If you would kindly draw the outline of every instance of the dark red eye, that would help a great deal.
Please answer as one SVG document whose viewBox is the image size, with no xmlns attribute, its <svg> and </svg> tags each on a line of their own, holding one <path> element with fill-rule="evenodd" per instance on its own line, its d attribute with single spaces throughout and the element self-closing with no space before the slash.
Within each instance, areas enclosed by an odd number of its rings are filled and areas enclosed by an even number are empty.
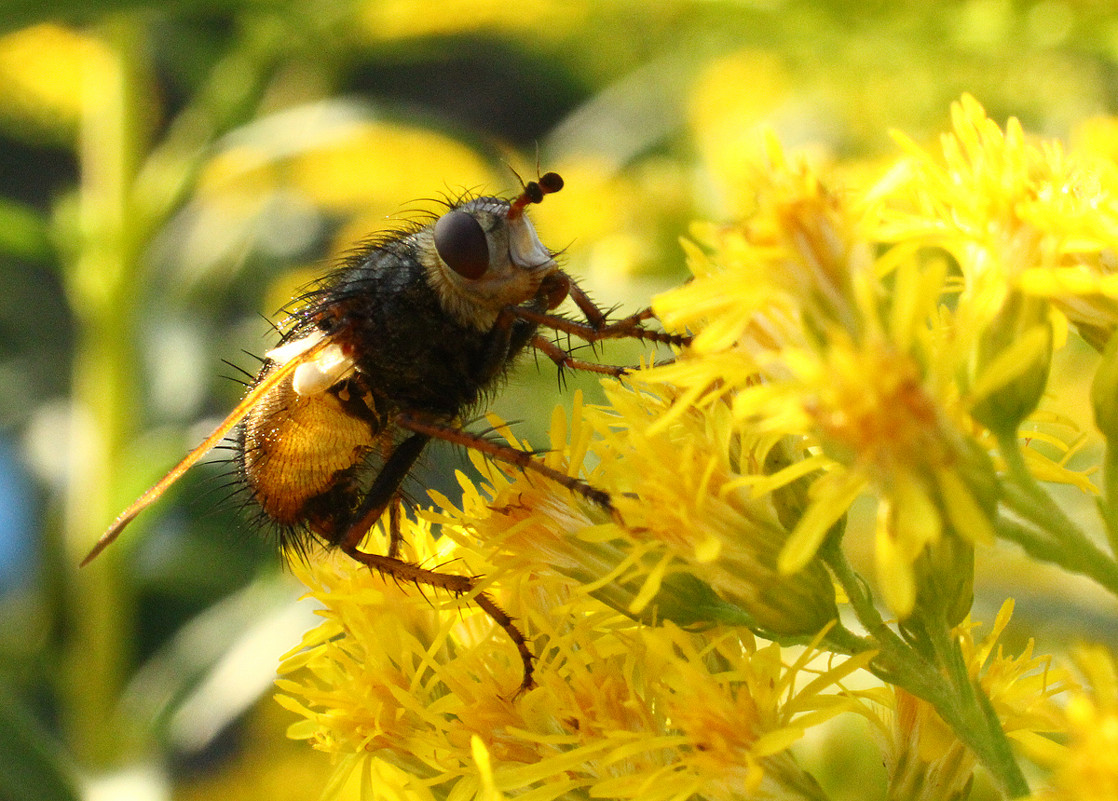
<svg viewBox="0 0 1118 801">
<path fill-rule="evenodd" d="M 465 212 L 455 210 L 443 215 L 436 223 L 434 229 L 434 242 L 438 254 L 449 267 L 464 278 L 472 280 L 480 278 L 489 268 L 489 252 L 487 238 L 478 221 Z"/>
</svg>

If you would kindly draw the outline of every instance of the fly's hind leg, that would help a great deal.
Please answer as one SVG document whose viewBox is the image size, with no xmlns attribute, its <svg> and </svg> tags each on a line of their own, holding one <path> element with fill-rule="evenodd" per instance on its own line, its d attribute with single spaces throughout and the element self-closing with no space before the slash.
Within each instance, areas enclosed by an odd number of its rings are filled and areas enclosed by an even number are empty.
<svg viewBox="0 0 1118 801">
<path fill-rule="evenodd" d="M 396 580 L 445 590 L 457 596 L 471 596 L 473 601 L 507 634 L 517 648 L 523 667 L 522 679 L 514 697 L 534 686 L 534 658 L 525 637 L 511 617 L 485 592 L 477 591 L 475 578 L 463 575 L 444 573 L 423 568 L 397 558 L 364 552 L 348 539 L 341 544 L 342 551 L 355 560 L 377 571 L 384 576 L 390 576 Z"/>
<path fill-rule="evenodd" d="M 468 595 L 507 634 L 517 648 L 523 667 L 522 681 L 515 695 L 533 687 L 533 657 L 525 637 L 510 616 L 500 608 L 489 594 L 477 590 L 475 578 L 467 576 L 438 572 L 404 561 L 397 556 L 402 540 L 400 529 L 400 485 L 432 435 L 422 432 L 415 432 L 397 446 L 387 459 L 365 498 L 353 522 L 334 543 L 349 557 L 396 580 L 445 590 L 457 596 Z M 389 510 L 389 551 L 386 556 L 363 551 L 360 546 L 368 531 Z"/>
</svg>

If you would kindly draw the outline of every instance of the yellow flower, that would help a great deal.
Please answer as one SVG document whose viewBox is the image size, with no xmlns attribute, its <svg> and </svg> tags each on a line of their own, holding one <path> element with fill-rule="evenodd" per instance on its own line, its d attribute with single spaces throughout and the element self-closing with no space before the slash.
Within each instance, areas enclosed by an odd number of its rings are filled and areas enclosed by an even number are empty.
<svg viewBox="0 0 1118 801">
<path fill-rule="evenodd" d="M 758 210 L 738 227 L 706 230 L 708 251 L 690 248 L 694 281 L 657 299 L 655 307 L 666 325 L 695 331 L 694 348 L 675 363 L 638 374 L 637 380 L 678 387 L 678 398 L 659 424 L 667 428 L 695 408 L 710 416 L 717 405 L 728 406 L 739 431 L 801 440 L 805 458 L 770 476 L 753 475 L 754 493 L 772 492 L 811 472 L 808 504 L 781 552 L 778 566 L 785 574 L 803 570 L 858 496 L 869 490 L 880 499 L 876 553 L 883 591 L 892 609 L 904 617 L 914 609 L 919 591 L 915 562 L 946 535 L 970 544 L 992 540 L 992 466 L 973 441 L 968 403 L 956 381 L 973 348 L 974 336 L 953 337 L 954 317 L 940 305 L 953 290 L 945 262 L 912 251 L 894 252 L 871 238 L 872 222 L 852 192 L 831 190 L 805 166 L 792 166 L 772 142 L 756 175 Z M 962 593 L 953 609 L 969 606 L 969 584 Z"/>
<path fill-rule="evenodd" d="M 584 2 L 558 2 L 554 0 L 527 0 L 517 7 L 516 13 L 511 13 L 505 4 L 491 0 L 453 0 L 439 4 L 437 9 L 427 0 L 381 0 L 362 3 L 359 32 L 375 40 L 391 40 L 436 35 L 459 34 L 479 31 L 491 36 L 503 34 L 519 37 L 535 37 L 545 41 L 567 35 L 585 21 L 588 9 Z"/>
<path fill-rule="evenodd" d="M 0 38 L 0 115 L 20 123 L 30 123 L 53 136 L 68 138 L 74 131 L 84 104 L 108 103 L 112 98 L 114 71 L 119 69 L 110 50 L 95 38 L 48 22 L 10 32 Z"/>
<path fill-rule="evenodd" d="M 930 604 L 943 610 L 951 623 L 960 621 L 970 605 L 971 547 L 994 539 L 998 488 L 990 452 L 996 443 L 1004 455 L 1045 395 L 1053 352 L 1064 340 L 1069 319 L 1097 347 L 1118 324 L 1118 317 L 1109 317 L 1109 249 L 1118 231 L 1114 169 L 1094 171 L 1090 158 L 1068 157 L 1057 143 L 1030 144 L 1014 119 L 1002 131 L 972 98 L 953 105 L 953 132 L 944 136 L 939 157 L 898 135 L 904 155 L 873 185 L 834 186 L 805 165 L 792 163 L 770 138 L 748 178 L 757 202 L 747 218 L 735 225 L 694 229 L 702 244 L 686 246 L 695 280 L 656 299 L 655 310 L 668 327 L 692 331 L 694 346 L 675 362 L 637 375 L 636 380 L 673 389 L 675 399 L 658 424 L 666 429 L 695 409 L 708 416 L 727 406 L 742 437 L 790 438 L 800 456 L 776 472 L 763 464 L 754 477 L 754 492 L 777 492 L 811 475 L 802 510 L 778 560 L 781 571 L 792 574 L 811 562 L 826 539 L 840 531 L 852 502 L 867 493 L 878 500 L 875 558 L 882 592 L 890 608 L 902 618 Z M 1032 446 L 1020 457 L 1034 477 L 1092 489 L 1089 481 Z"/>
<path fill-rule="evenodd" d="M 1038 738 L 1028 742 L 1034 759 L 1054 769 L 1050 784 L 1035 795 L 1037 801 L 1101 801 L 1118 797 L 1118 678 L 1113 655 L 1101 646 L 1082 646 L 1076 655 L 1076 663 L 1085 680 L 1085 686 L 1073 690 L 1064 710 L 1063 729 L 1067 734 L 1066 746 Z"/>
<path fill-rule="evenodd" d="M 888 779 L 888 797 L 916 801 L 960 801 L 968 796 L 975 766 L 974 756 L 951 732 L 939 718 L 931 705 L 898 688 L 889 688 L 885 694 L 892 702 L 892 714 L 883 732 L 879 732 Z"/>
<path fill-rule="evenodd" d="M 1083 151 L 1069 156 L 1057 141 L 1030 143 L 1017 120 L 1011 117 L 1003 132 L 973 97 L 965 96 L 952 107 L 953 133 L 942 137 L 942 162 L 901 134 L 895 136 L 907 154 L 873 192 L 873 199 L 883 201 L 878 207 L 878 236 L 887 242 L 915 241 L 949 251 L 963 273 L 963 300 L 975 306 L 977 323 L 995 315 L 1007 294 L 1015 289 L 1053 302 L 1091 343 L 1100 348 L 1118 324 L 1118 276 L 1114 275 L 1118 260 L 1113 245 L 1118 234 L 1118 175 L 1111 161 Z"/>
<path fill-rule="evenodd" d="M 657 799 L 821 796 L 789 750 L 806 729 L 851 707 L 852 695 L 836 690 L 845 676 L 864 667 L 897 683 L 864 694 L 892 713 L 879 721 L 893 797 L 954 801 L 967 793 L 977 758 L 1013 793 L 1026 788 L 1005 737 L 1057 765 L 1055 793 L 1091 780 L 1111 790 L 1046 738 L 1084 722 L 1082 754 L 1104 753 L 1118 680 L 1095 664 L 1096 693 L 1060 712 L 1052 701 L 1069 680 L 1029 646 L 1013 657 L 996 646 L 1012 607 L 1007 604 L 984 639 L 967 620 L 972 594 L 974 549 L 1000 533 L 1039 550 L 1030 527 L 1060 520 L 1035 480 L 1091 485 L 1066 463 L 1082 442 L 1065 443 L 1051 430 L 1066 418 L 1035 410 L 1047 391 L 1050 362 L 1072 323 L 1087 335 L 1105 338 L 1118 322 L 1107 317 L 1105 280 L 1069 285 L 1066 270 L 1102 275 L 1110 198 L 1077 167 L 1055 145 L 1030 146 L 1015 122 L 1000 130 L 969 97 L 962 99 L 939 159 L 906 141 L 899 164 L 873 185 L 839 187 L 786 158 L 773 141 L 746 172 L 757 200 L 748 218 L 734 225 L 695 227 L 698 244 L 686 244 L 693 281 L 656 299 L 655 309 L 667 328 L 692 332 L 694 343 L 674 360 L 634 372 L 607 388 L 608 405 L 553 416 L 547 465 L 609 493 L 611 509 L 601 508 L 540 476 L 476 459 L 486 485 L 464 479 L 458 509 L 445 499 L 404 526 L 412 560 L 469 574 L 515 618 L 537 660 L 537 686 L 511 699 L 521 675 L 517 649 L 467 598 L 421 597 L 345 561 L 303 570 L 327 621 L 285 662 L 282 703 L 305 718 L 291 730 L 339 759 L 337 785 L 360 767 L 368 796 L 482 798 L 566 796 Z M 864 495 L 876 502 L 875 561 L 881 596 L 902 621 L 897 627 L 881 620 L 871 593 L 841 553 L 848 509 Z M 865 635 L 840 625 L 833 581 L 839 581 Z M 822 645 L 858 656 L 827 663 L 817 651 Z M 1042 447 L 1017 447 L 1026 434 Z M 999 504 L 1021 518 L 998 517 Z"/>
<path fill-rule="evenodd" d="M 888 776 L 889 797 L 926 801 L 955 801 L 967 797 L 976 764 L 974 755 L 941 719 L 932 705 L 900 688 L 888 685 L 859 694 L 870 703 L 862 709 L 873 726 L 874 734 L 881 747 Z M 1043 735 L 1063 730 L 1061 710 L 1054 697 L 1066 692 L 1070 680 L 1066 671 L 1052 666 L 1050 657 L 1035 657 L 1031 640 L 1019 656 L 1005 655 L 997 642 L 1012 616 L 1013 602 L 1008 600 L 1000 610 L 989 633 L 979 641 L 974 637 L 978 624 L 968 621 L 955 629 L 969 676 L 984 690 L 1008 737 L 1025 744 L 1049 742 Z M 876 712 L 883 707 L 887 710 L 883 715 Z"/>
<path fill-rule="evenodd" d="M 788 665 L 779 646 L 758 647 L 749 634 L 717 627 L 696 635 L 668 623 L 654 628 L 636 623 L 574 588 L 572 581 L 538 567 L 530 585 L 493 570 L 502 590 L 489 586 L 524 626 L 538 658 L 538 686 L 511 700 L 507 693 L 517 685 L 518 655 L 501 633 L 463 599 L 442 598 L 401 587 L 348 560 L 329 560 L 295 568 L 323 606 L 324 620 L 284 662 L 279 683 L 281 704 L 303 717 L 289 732 L 334 755 L 339 768 L 330 788 L 341 787 L 354 771 L 374 773 L 381 784 L 369 783 L 364 798 L 387 798 L 409 789 L 426 788 L 437 797 L 492 798 L 535 790 L 537 797 L 558 797 L 568 793 L 611 798 L 672 799 L 696 796 L 729 801 L 759 790 L 805 798 L 821 798 L 820 792 L 787 751 L 806 729 L 852 707 L 850 700 L 833 690 L 843 678 L 866 664 L 868 656 L 816 666 L 814 649 L 807 649 Z M 477 555 L 434 539 L 426 523 L 409 522 L 405 535 L 418 560 L 441 561 L 454 554 L 457 569 L 480 570 Z M 384 545 L 380 533 L 368 547 Z"/>
<path fill-rule="evenodd" d="M 820 563 L 806 564 L 795 570 L 783 570 L 778 562 L 791 534 L 779 516 L 772 497 L 755 495 L 753 487 L 757 465 L 773 445 L 772 438 L 757 438 L 735 425 L 729 408 L 721 404 L 674 417 L 669 426 L 662 423 L 673 399 L 671 392 L 637 391 L 621 386 L 606 389 L 611 406 L 593 412 L 592 420 L 600 438 L 591 449 L 600 461 L 600 482 L 612 492 L 630 550 L 652 550 L 668 572 L 684 571 L 709 585 L 719 597 L 747 611 L 764 630 L 785 635 L 814 634 L 838 617 L 834 589 L 829 575 Z M 654 570 L 650 580 L 659 581 Z"/>
<path fill-rule="evenodd" d="M 954 629 L 970 676 L 983 688 L 1008 737 L 1020 741 L 1028 739 L 1039 733 L 1053 733 L 1065 730 L 1057 697 L 1066 692 L 1074 683 L 1066 669 L 1053 665 L 1051 656 L 1034 654 L 1035 643 L 1031 638 L 1017 656 L 1007 655 L 998 641 L 1008 625 L 1014 609 L 1014 602 L 1010 599 L 1004 602 L 986 635 L 978 640 L 975 635 L 980 625 L 970 620 Z"/>
<path fill-rule="evenodd" d="M 557 409 L 551 432 L 550 466 L 576 476 L 587 451 L 599 466 L 587 479 L 612 495 L 614 516 L 533 475 L 477 464 L 495 488 L 487 498 L 463 481 L 465 496 L 460 512 L 441 496 L 434 496 L 448 512 L 430 519 L 468 529 L 490 548 L 492 563 L 519 575 L 545 568 L 579 581 L 580 589 L 622 612 L 646 621 L 669 620 L 681 625 L 716 622 L 747 622 L 759 631 L 785 635 L 814 635 L 838 617 L 832 580 L 821 564 L 811 564 L 794 573 L 781 572 L 776 562 L 789 535 L 769 497 L 754 498 L 748 468 L 761 444 L 744 443 L 725 408 L 683 416 L 668 429 L 658 425 L 670 402 L 652 393 L 614 385 L 606 390 L 613 405 L 583 412 L 577 395 L 570 434 L 565 416 Z"/>
</svg>

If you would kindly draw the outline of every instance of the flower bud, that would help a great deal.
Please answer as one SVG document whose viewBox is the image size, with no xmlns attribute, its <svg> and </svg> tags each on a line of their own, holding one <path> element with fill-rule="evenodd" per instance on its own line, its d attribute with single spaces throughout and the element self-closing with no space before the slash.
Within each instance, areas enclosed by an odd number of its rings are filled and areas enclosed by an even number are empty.
<svg viewBox="0 0 1118 801">
<path fill-rule="evenodd" d="M 974 591 L 974 545 L 953 534 L 945 534 L 936 542 L 929 545 L 914 564 L 915 579 L 917 591 L 914 614 L 937 621 L 943 621 L 950 627 L 957 625 L 967 616 L 973 603 Z"/>
<path fill-rule="evenodd" d="M 719 558 L 699 573 L 723 600 L 746 610 L 761 627 L 761 634 L 768 632 L 786 636 L 814 635 L 838 616 L 834 586 L 828 573 L 820 560 L 813 560 L 793 574 L 783 574 L 777 567 L 778 558 L 788 535 L 787 531 L 775 527 L 741 532 L 741 548 L 727 544 Z"/>
<path fill-rule="evenodd" d="M 1109 447 L 1113 448 L 1118 447 L 1118 336 L 1112 335 L 1104 350 L 1100 364 L 1095 374 L 1091 389 L 1091 400 L 1097 426 L 1106 439 Z"/>
<path fill-rule="evenodd" d="M 794 530 L 809 504 L 809 490 L 812 483 L 820 474 L 820 470 L 813 473 L 802 475 L 788 483 L 775 488 L 771 494 L 773 504 L 780 523 L 789 531 Z M 771 476 L 793 465 L 796 461 L 789 438 L 785 437 L 776 442 L 765 455 L 763 472 L 767 476 Z"/>
<path fill-rule="evenodd" d="M 972 409 L 972 416 L 992 432 L 1014 433 L 1022 421 L 1035 410 L 1047 384 L 1053 345 L 1048 303 L 1044 300 L 1011 291 L 998 314 L 990 322 L 980 339 L 971 390 L 978 399 Z"/>
</svg>

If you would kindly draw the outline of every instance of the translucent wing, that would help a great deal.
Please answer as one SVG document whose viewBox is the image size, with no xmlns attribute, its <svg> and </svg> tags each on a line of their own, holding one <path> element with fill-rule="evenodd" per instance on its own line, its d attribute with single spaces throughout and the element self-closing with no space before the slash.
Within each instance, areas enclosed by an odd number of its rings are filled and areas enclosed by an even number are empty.
<svg viewBox="0 0 1118 801">
<path fill-rule="evenodd" d="M 251 389 L 231 413 L 203 442 L 185 456 L 178 464 L 119 515 L 100 538 L 81 563 L 82 568 L 117 538 L 121 532 L 136 516 L 159 498 L 178 479 L 230 433 L 252 410 L 263 397 L 294 375 L 300 366 L 312 361 L 332 344 L 330 338 L 320 338 L 308 347 L 304 343 L 295 356 L 278 359 L 282 363 Z"/>
</svg>

